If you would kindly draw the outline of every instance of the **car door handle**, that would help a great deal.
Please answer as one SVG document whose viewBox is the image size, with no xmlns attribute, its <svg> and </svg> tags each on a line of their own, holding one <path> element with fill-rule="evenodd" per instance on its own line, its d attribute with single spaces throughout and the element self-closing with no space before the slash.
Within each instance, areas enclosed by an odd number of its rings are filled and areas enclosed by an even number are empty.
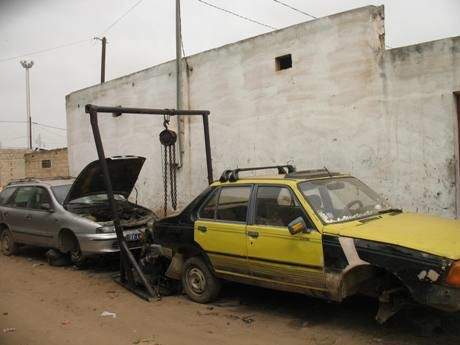
<svg viewBox="0 0 460 345">
<path fill-rule="evenodd" d="M 198 226 L 198 231 L 203 232 L 201 233 L 205 233 L 207 231 L 207 227 L 203 226 Z"/>
<path fill-rule="evenodd" d="M 32 219 L 32 216 L 31 215 L 27 215 L 25 218 L 28 220 Z"/>
<path fill-rule="evenodd" d="M 255 231 L 249 231 L 248 230 L 247 235 L 253 238 L 255 238 L 259 237 L 259 232 Z"/>
<path fill-rule="evenodd" d="M 7 217 L 9 213 L 7 212 L 5 212 L 3 213 L 4 217 Z"/>
</svg>

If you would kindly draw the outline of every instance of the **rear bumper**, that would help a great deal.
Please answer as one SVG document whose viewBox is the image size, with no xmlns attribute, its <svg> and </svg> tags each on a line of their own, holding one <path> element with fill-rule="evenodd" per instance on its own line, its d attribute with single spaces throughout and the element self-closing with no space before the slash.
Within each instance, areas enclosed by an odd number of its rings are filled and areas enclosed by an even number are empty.
<svg viewBox="0 0 460 345">
<path fill-rule="evenodd" d="M 114 253 L 119 252 L 119 244 L 115 233 L 107 233 L 103 234 L 85 234 L 77 235 L 82 253 L 85 255 L 97 254 Z M 131 249 L 141 248 L 142 244 L 142 240 L 137 241 L 127 241 L 128 247 Z M 131 230 L 127 230 L 123 232 L 124 236 L 137 233 L 142 233 L 144 229 L 135 229 Z"/>
</svg>

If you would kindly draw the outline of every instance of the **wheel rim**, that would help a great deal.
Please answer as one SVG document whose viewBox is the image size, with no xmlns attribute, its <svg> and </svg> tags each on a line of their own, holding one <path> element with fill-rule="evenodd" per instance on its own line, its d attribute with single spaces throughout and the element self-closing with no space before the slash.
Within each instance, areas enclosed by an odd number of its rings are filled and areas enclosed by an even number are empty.
<svg viewBox="0 0 460 345">
<path fill-rule="evenodd" d="M 5 233 L 2 237 L 1 245 L 2 247 L 2 251 L 5 253 L 9 253 L 10 247 L 10 241 L 8 233 Z"/>
<path fill-rule="evenodd" d="M 72 259 L 74 261 L 79 261 L 81 258 L 81 250 L 78 248 L 76 248 L 70 251 L 71 260 Z"/>
<path fill-rule="evenodd" d="M 199 269 L 195 267 L 189 270 L 187 276 L 187 281 L 190 288 L 191 288 L 194 293 L 201 294 L 205 291 L 206 287 L 206 279 L 204 273 Z"/>
</svg>

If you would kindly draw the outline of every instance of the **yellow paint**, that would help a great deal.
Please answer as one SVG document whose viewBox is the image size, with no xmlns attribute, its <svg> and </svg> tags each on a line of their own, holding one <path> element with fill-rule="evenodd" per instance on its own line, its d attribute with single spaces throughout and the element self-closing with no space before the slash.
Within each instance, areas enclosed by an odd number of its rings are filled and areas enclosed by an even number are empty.
<svg viewBox="0 0 460 345">
<path fill-rule="evenodd" d="M 456 260 L 460 258 L 460 221 L 425 215 L 412 213 L 403 213 L 394 215 L 385 214 L 379 219 L 370 221 L 363 224 L 357 221 L 325 226 L 324 233 L 336 234 L 342 236 L 364 239 L 385 243 L 397 245 Z"/>
<path fill-rule="evenodd" d="M 311 275 L 317 276 L 318 272 L 323 273 L 323 254 L 321 238 L 321 234 L 315 230 L 311 234 L 301 233 L 292 235 L 286 227 L 251 225 L 247 227 L 248 231 L 257 232 L 259 236 L 255 238 L 248 236 L 247 249 L 248 253 L 249 269 L 254 276 L 265 277 L 269 277 L 289 283 L 295 283 L 314 288 L 323 288 L 322 279 L 311 282 Z"/>
</svg>

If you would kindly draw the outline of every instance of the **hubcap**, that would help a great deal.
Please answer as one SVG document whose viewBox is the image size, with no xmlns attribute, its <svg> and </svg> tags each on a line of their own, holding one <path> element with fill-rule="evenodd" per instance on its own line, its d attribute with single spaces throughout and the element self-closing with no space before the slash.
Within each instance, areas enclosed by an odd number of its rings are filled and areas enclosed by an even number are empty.
<svg viewBox="0 0 460 345">
<path fill-rule="evenodd" d="M 203 293 L 206 287 L 206 280 L 204 275 L 202 271 L 195 267 L 191 269 L 190 269 L 187 275 L 187 280 L 189 285 L 194 292 L 199 294 Z"/>
</svg>

